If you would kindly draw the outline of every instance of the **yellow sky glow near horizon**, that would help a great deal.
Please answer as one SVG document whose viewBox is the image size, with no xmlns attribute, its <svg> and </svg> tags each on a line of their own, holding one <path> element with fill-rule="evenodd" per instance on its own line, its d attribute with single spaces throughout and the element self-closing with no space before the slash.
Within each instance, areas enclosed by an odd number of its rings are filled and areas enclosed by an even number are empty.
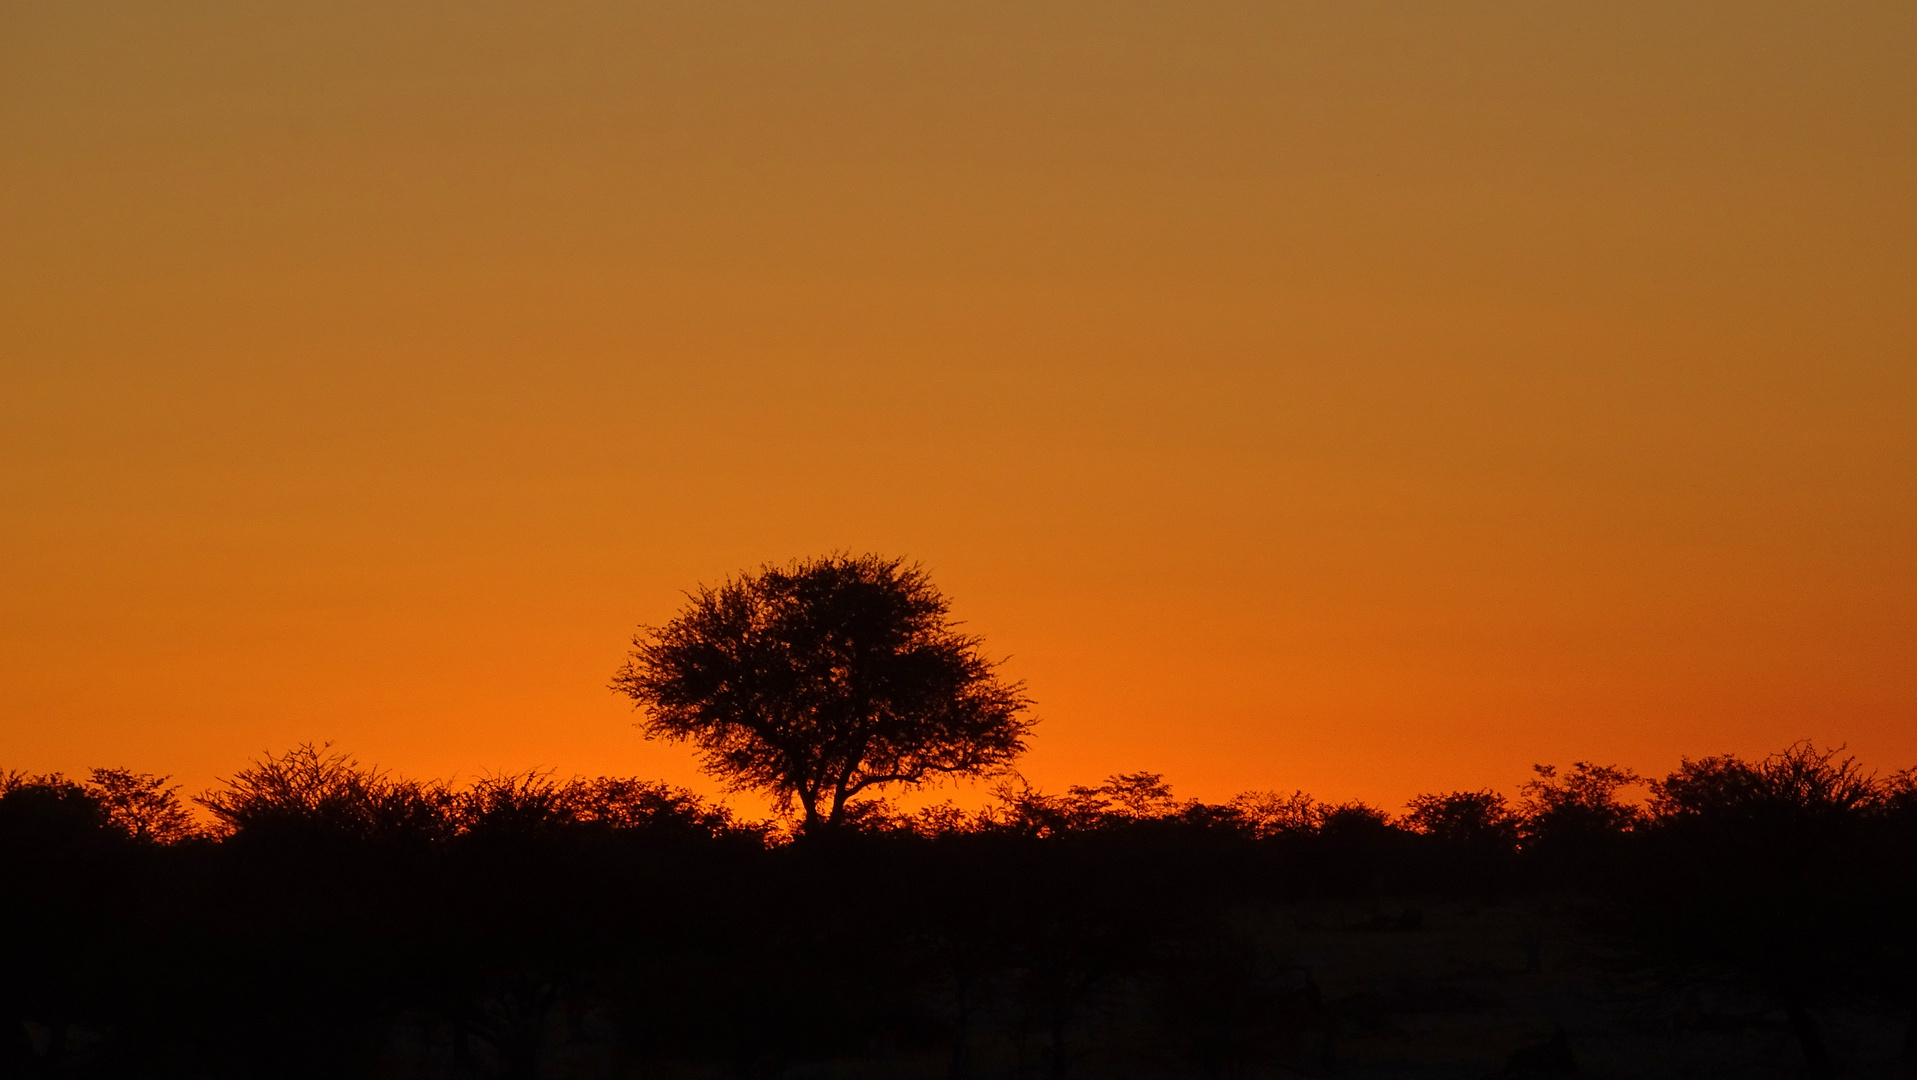
<svg viewBox="0 0 1917 1080">
<path fill-rule="evenodd" d="M 847 549 L 917 558 L 1040 704 L 1026 775 L 1049 789 L 1148 768 L 1200 798 L 1268 788 L 1397 805 L 1415 791 L 1518 784 L 1533 762 L 1591 758 L 1659 772 L 1687 755 L 1840 742 L 1881 768 L 1917 762 L 1917 8 L 1897 3 L 1417 3 L 1183 0 L 444 3 L 26 2 L 0 11 L 0 769 L 126 764 L 202 787 L 260 752 L 320 739 L 406 773 L 444 776 L 533 767 L 699 784 L 688 750 L 642 742 L 607 682 L 635 625 L 669 618 L 685 589 L 764 562 Z"/>
</svg>

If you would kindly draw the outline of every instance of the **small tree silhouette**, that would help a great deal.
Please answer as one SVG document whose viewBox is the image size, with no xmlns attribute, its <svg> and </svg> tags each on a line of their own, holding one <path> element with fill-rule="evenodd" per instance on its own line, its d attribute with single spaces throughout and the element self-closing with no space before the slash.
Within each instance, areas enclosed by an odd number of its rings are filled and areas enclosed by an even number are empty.
<svg viewBox="0 0 1917 1080">
<path fill-rule="evenodd" d="M 1820 750 L 1808 742 L 1801 742 L 1752 764 L 1730 754 L 1683 761 L 1677 771 L 1652 785 L 1652 809 L 1659 818 L 1709 817 L 1715 819 L 1748 818 L 1810 822 L 1847 819 L 1874 812 L 1892 801 L 1895 782 L 1879 782 L 1851 757 L 1837 758 L 1842 749 Z"/>
<path fill-rule="evenodd" d="M 1296 836 L 1315 832 L 1320 826 L 1326 808 L 1306 792 L 1296 791 L 1288 795 L 1270 791 L 1254 791 L 1238 794 L 1227 804 L 1226 811 L 1254 836 L 1265 837 L 1288 835 Z"/>
<path fill-rule="evenodd" d="M 1815 1007 L 1853 994 L 1873 983 L 1898 993 L 1909 984 L 1911 878 L 1885 829 L 1898 790 L 1896 777 L 1884 782 L 1847 757 L 1802 741 L 1756 762 L 1729 755 L 1684 760 L 1675 772 L 1652 784 L 1654 817 L 1624 889 L 1622 910 L 1650 954 L 1761 989 L 1782 1006 L 1811 1076 L 1833 1076 L 1837 1067 Z"/>
<path fill-rule="evenodd" d="M 167 777 L 145 774 L 122 768 L 94 768 L 85 789 L 101 806 L 109 822 L 135 840 L 156 843 L 174 843 L 194 834 L 192 818 L 177 795 L 178 785 L 166 786 Z"/>
<path fill-rule="evenodd" d="M 1644 783 L 1641 777 L 1628 768 L 1578 761 L 1568 775 L 1561 775 L 1554 765 L 1534 765 L 1537 778 L 1522 785 L 1522 834 L 1526 846 L 1567 853 L 1605 842 L 1639 824 L 1644 819 L 1643 810 L 1618 798 L 1620 789 Z"/>
<path fill-rule="evenodd" d="M 642 630 L 612 685 L 646 711 L 640 726 L 648 738 L 693 741 L 703 753 L 704 767 L 739 789 L 764 789 L 784 807 L 799 803 L 806 834 L 842 825 L 850 802 L 862 792 L 890 785 L 915 786 L 949 776 L 978 775 L 1008 765 L 1022 750 L 1029 727 L 1022 684 L 1001 681 L 981 651 L 981 639 L 961 634 L 949 618 L 949 604 L 922 570 L 897 560 L 868 555 L 827 557 L 764 569 L 694 593 L 691 604 L 664 627 Z"/>
<path fill-rule="evenodd" d="M 1201 805 L 1177 800 L 1161 774 L 1140 772 L 1108 776 L 1105 783 L 1097 786 L 1073 785 L 1061 796 L 1047 795 L 1022 781 L 1000 783 L 992 792 L 1001 805 L 987 811 L 981 825 L 1031 836 L 1051 836 L 1145 822 L 1171 820 Z"/>
<path fill-rule="evenodd" d="M 1404 823 L 1411 830 L 1449 843 L 1509 851 L 1516 847 L 1519 839 L 1519 825 L 1502 795 L 1490 790 L 1418 795 L 1408 802 Z"/>
<path fill-rule="evenodd" d="M 58 774 L 30 775 L 16 770 L 0 774 L 0 842 L 29 843 L 53 850 L 81 845 L 110 833 L 110 819 L 96 794 Z"/>
</svg>

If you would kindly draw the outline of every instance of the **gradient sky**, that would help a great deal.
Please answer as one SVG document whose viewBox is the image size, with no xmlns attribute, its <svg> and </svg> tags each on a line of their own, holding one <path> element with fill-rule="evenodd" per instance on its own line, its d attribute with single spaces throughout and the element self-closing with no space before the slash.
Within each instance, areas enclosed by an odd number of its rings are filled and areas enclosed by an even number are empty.
<svg viewBox="0 0 1917 1080">
<path fill-rule="evenodd" d="M 135 766 L 202 787 L 260 752 L 318 739 L 416 775 L 540 767 L 697 781 L 687 750 L 643 742 L 606 684 L 635 625 L 669 618 L 685 589 L 755 564 L 839 549 L 916 557 L 1040 703 L 1027 776 L 1048 788 L 1145 767 L 1208 799 L 1261 787 L 1396 804 L 1416 790 L 1517 784 L 1532 762 L 1591 758 L 1662 771 L 1684 754 L 1766 751 L 1807 735 L 1891 767 L 1917 759 L 1917 4 L 1897 2 L 1379 2 L 1375 0 L 442 0 L 9 0 L 0 6 L 0 767 Z"/>
</svg>

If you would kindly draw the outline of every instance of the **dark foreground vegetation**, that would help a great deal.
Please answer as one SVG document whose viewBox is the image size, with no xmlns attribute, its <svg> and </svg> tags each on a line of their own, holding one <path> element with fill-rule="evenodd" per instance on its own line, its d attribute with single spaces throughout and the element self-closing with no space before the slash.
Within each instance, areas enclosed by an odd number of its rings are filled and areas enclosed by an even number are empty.
<svg viewBox="0 0 1917 1080">
<path fill-rule="evenodd" d="M 1051 795 L 1007 786 L 983 813 L 943 807 L 906 814 L 870 797 L 811 807 L 812 830 L 743 821 L 685 791 L 636 780 L 499 776 L 459 789 L 387 776 L 314 746 L 258 761 L 201 799 L 198 819 L 158 778 L 101 770 L 88 781 L 9 774 L 0 797 L 0 1074 L 41 1077 L 1069 1077 L 1910 1075 L 1917 990 L 1917 789 L 1909 772 L 1874 776 L 1841 756 L 1800 745 L 1758 762 L 1707 757 L 1654 782 L 1592 764 L 1541 772 L 1512 805 L 1490 791 L 1420 796 L 1400 813 L 1254 794 L 1218 806 L 1179 800 L 1149 773 Z"/>
<path fill-rule="evenodd" d="M 1175 1078 L 1909 1075 L 1917 1056 L 1917 786 L 1910 771 L 1881 778 L 1805 743 L 1758 762 L 1708 757 L 1651 784 L 1615 767 L 1540 768 L 1515 807 L 1487 791 L 1419 796 L 1401 814 L 1264 793 L 1217 805 L 1176 800 L 1158 776 L 1139 772 L 1054 796 L 1002 783 L 989 810 L 898 812 L 882 793 L 1008 775 L 1034 725 L 1022 684 L 1006 681 L 921 568 L 876 555 L 836 555 L 751 571 L 698 591 L 665 627 L 642 628 L 611 686 L 641 709 L 645 736 L 690 745 L 723 784 L 769 796 L 781 823 L 744 822 L 686 791 L 637 780 L 499 776 L 462 788 L 394 778 L 312 746 L 260 760 L 199 799 L 204 829 L 160 778 L 102 769 L 85 782 L 12 773 L 0 786 L 0 1070 L 43 1078 L 673 1077 L 751 1080 Z"/>
</svg>

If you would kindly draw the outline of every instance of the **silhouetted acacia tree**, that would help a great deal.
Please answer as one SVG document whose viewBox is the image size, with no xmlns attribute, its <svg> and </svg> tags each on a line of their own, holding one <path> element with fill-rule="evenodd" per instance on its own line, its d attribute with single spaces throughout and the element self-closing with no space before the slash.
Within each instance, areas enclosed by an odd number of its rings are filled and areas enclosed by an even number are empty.
<svg viewBox="0 0 1917 1080">
<path fill-rule="evenodd" d="M 1007 765 L 1022 751 L 1030 724 L 1022 685 L 999 680 L 978 639 L 959 632 L 949 617 L 949 603 L 920 568 L 877 556 L 834 556 L 763 569 L 694 593 L 691 604 L 664 627 L 643 629 L 612 685 L 644 708 L 646 737 L 693 741 L 703 753 L 705 768 L 740 788 L 762 788 L 786 806 L 798 801 L 808 834 L 844 823 L 848 803 L 863 792 L 886 785 L 917 785 L 952 775 L 977 775 Z"/>
</svg>

